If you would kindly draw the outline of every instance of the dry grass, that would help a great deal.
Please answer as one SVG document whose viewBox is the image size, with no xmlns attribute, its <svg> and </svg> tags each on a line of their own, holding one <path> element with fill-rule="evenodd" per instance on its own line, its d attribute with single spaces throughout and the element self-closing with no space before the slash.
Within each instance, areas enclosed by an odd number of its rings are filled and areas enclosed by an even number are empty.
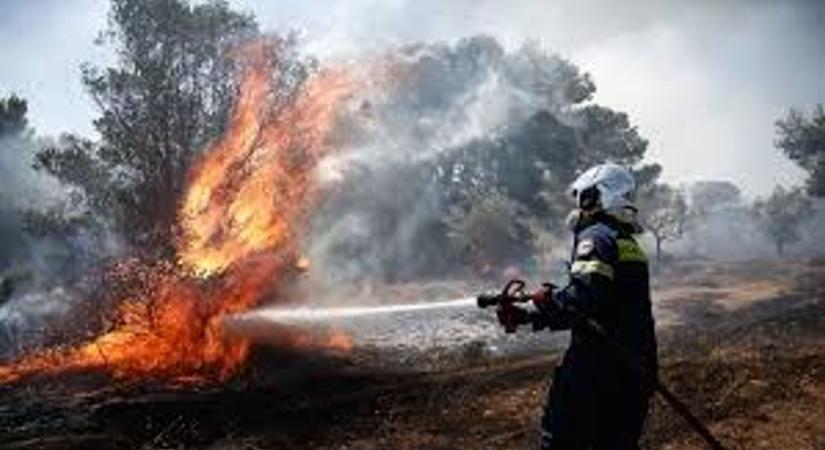
<svg viewBox="0 0 825 450">
<path fill-rule="evenodd" d="M 544 397 L 555 354 L 515 360 L 479 360 L 463 368 L 423 374 L 358 373 L 344 363 L 323 362 L 308 375 L 286 382 L 244 383 L 207 391 L 170 391 L 149 387 L 124 391 L 110 387 L 81 397 L 67 394 L 68 380 L 54 380 L 0 390 L 0 447 L 21 449 L 114 448 L 302 449 L 501 449 L 532 448 L 535 443 L 538 412 Z M 716 266 L 700 265 L 659 280 L 659 293 L 666 287 L 659 309 L 678 318 L 678 325 L 662 330 L 663 378 L 732 450 L 825 450 L 825 271 L 817 266 L 800 266 L 771 271 L 769 263 L 757 267 L 733 264 Z M 660 402 L 655 402 L 643 444 L 647 450 L 682 450 L 703 448 L 681 421 Z M 273 371 L 258 365 L 258 370 L 270 375 Z"/>
</svg>

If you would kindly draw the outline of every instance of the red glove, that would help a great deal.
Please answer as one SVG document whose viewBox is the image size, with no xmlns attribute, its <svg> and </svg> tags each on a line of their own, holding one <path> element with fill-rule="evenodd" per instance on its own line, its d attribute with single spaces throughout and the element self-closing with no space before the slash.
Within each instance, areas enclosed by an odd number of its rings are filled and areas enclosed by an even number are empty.
<svg viewBox="0 0 825 450">
<path fill-rule="evenodd" d="M 534 304 L 539 311 L 548 312 L 556 311 L 559 307 L 555 300 L 553 298 L 553 292 L 557 286 L 549 283 L 545 283 L 544 288 L 534 293 L 531 297 Z"/>
<path fill-rule="evenodd" d="M 508 303 L 506 303 L 498 306 L 496 311 L 499 322 L 504 328 L 506 333 L 514 333 L 519 325 L 524 325 L 532 322 L 530 315 L 526 310 Z"/>
</svg>

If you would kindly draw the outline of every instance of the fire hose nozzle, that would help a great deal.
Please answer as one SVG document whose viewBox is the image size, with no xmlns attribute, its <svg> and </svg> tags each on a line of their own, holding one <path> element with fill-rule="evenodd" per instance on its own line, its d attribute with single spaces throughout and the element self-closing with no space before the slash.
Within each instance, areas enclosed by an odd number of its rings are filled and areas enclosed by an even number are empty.
<svg viewBox="0 0 825 450">
<path fill-rule="evenodd" d="M 482 294 L 477 297 L 477 306 L 482 309 L 488 308 L 489 307 L 496 306 L 501 303 L 501 294 Z"/>
<path fill-rule="evenodd" d="M 526 284 L 523 280 L 514 279 L 509 281 L 501 292 L 497 293 L 492 293 L 482 294 L 477 297 L 477 303 L 478 307 L 483 309 L 488 307 L 518 303 L 528 302 L 532 297 L 525 292 L 524 288 Z"/>
</svg>

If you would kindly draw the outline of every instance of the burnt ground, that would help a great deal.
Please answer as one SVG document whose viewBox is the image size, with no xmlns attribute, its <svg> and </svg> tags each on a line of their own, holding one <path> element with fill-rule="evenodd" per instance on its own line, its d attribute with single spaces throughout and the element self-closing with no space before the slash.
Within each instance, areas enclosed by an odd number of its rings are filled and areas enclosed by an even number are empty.
<svg viewBox="0 0 825 450">
<path fill-rule="evenodd" d="M 450 355 L 451 364 L 422 371 L 411 370 L 416 365 L 394 365 L 382 371 L 360 363 L 362 356 L 333 357 L 280 354 L 260 349 L 246 373 L 226 385 L 208 388 L 114 385 L 94 374 L 75 374 L 57 379 L 39 379 L 0 388 L 0 448 L 21 449 L 115 448 L 300 449 L 450 449 L 531 448 L 535 441 L 537 416 L 558 351 L 530 352 L 492 355 L 474 343 Z M 820 260 L 791 265 L 762 261 L 743 263 L 679 263 L 658 275 L 655 292 L 664 381 L 733 449 L 825 450 L 825 268 Z M 644 449 L 703 449 L 676 415 L 657 399 L 645 433 Z"/>
</svg>

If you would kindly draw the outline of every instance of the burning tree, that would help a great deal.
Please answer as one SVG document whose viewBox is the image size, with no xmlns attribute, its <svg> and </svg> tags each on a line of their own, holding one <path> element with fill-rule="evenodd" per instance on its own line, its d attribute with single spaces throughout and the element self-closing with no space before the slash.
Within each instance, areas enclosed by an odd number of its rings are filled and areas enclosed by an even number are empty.
<svg viewBox="0 0 825 450">
<path fill-rule="evenodd" d="M 677 240 L 683 236 L 689 221 L 688 209 L 682 192 L 665 184 L 657 183 L 641 189 L 639 197 L 640 218 L 643 226 L 655 239 L 657 261 L 661 261 L 662 253 L 662 246 L 664 242 Z"/>
<path fill-rule="evenodd" d="M 453 44 L 424 44 L 395 49 L 374 69 L 384 83 L 354 115 L 343 105 L 356 86 L 352 70 L 325 67 L 296 53 L 292 39 L 260 39 L 253 18 L 230 10 L 224 2 L 191 3 L 181 0 L 112 0 L 111 28 L 101 39 L 116 46 L 119 62 L 106 70 L 85 65 L 82 79 L 101 111 L 95 125 L 102 138 L 97 142 L 70 135 L 38 154 L 38 167 L 68 186 L 80 200 L 76 207 L 126 239 L 128 257 L 110 268 L 113 284 L 102 286 L 114 306 L 98 336 L 65 349 L 41 352 L 0 371 L 0 379 L 43 370 L 102 368 L 117 376 L 145 375 L 172 378 L 197 376 L 226 377 L 241 367 L 249 347 L 245 341 L 229 339 L 221 333 L 223 317 L 247 309 L 276 291 L 297 254 L 312 214 L 314 230 L 343 232 L 317 240 L 329 244 L 321 260 L 332 268 L 366 260 L 385 270 L 386 278 L 437 273 L 458 258 L 443 255 L 450 227 L 468 235 L 468 258 L 499 256 L 504 251 L 481 238 L 516 232 L 512 249 L 528 249 L 532 240 L 526 228 L 491 219 L 491 214 L 522 212 L 535 221 L 561 217 L 568 204 L 559 195 L 581 169 L 603 159 L 635 166 L 643 157 L 647 144 L 623 113 L 588 103 L 595 89 L 588 76 L 570 63 L 531 44 L 510 53 L 491 37 L 472 37 Z M 332 194 L 332 207 L 315 214 L 319 175 L 315 169 L 343 135 L 358 141 L 364 153 L 343 155 L 347 175 Z M 468 215 L 461 225 L 444 218 L 452 210 Z M 337 133 L 342 109 L 350 122 L 346 133 Z M 478 200 L 476 192 L 498 192 L 498 197 Z M 338 226 L 351 217 L 352 227 Z"/>
<path fill-rule="evenodd" d="M 67 348 L 47 349 L 0 370 L 0 379 L 10 379 L 30 373 L 97 368 L 118 377 L 221 378 L 230 375 L 243 363 L 249 345 L 243 340 L 222 335 L 222 317 L 250 308 L 282 282 L 297 254 L 297 246 L 314 194 L 313 167 L 328 147 L 327 136 L 351 84 L 343 72 L 322 70 L 298 58 L 289 38 L 260 38 L 253 17 L 231 11 L 225 2 L 215 1 L 194 5 L 182 0 L 111 0 L 110 27 L 101 37 L 101 42 L 116 45 L 118 65 L 103 69 L 85 64 L 82 80 L 102 114 L 95 122 L 100 142 L 69 135 L 37 154 L 37 168 L 58 180 L 72 192 L 74 211 L 56 210 L 31 213 L 29 224 L 45 231 L 91 225 L 65 220 L 79 211 L 99 228 L 109 229 L 127 242 L 126 257 L 107 267 L 96 306 L 103 316 L 98 336 L 88 341 L 66 340 Z"/>
<path fill-rule="evenodd" d="M 280 42 L 261 39 L 236 48 L 233 56 L 237 62 L 238 92 L 224 134 L 207 148 L 185 175 L 182 196 L 174 211 L 176 233 L 167 237 L 174 247 L 174 258 L 123 260 L 110 269 L 110 278 L 117 280 L 119 276 L 132 282 L 131 288 L 116 290 L 123 295 L 107 327 L 94 339 L 64 348 L 48 349 L 28 356 L 14 364 L 0 368 L 0 382 L 35 373 L 99 369 L 121 378 L 148 377 L 182 380 L 222 379 L 234 373 L 243 363 L 250 347 L 245 340 L 224 335 L 222 321 L 227 315 L 245 311 L 278 286 L 293 264 L 317 189 L 313 173 L 319 158 L 330 149 L 329 137 L 343 103 L 355 87 L 352 79 L 344 70 L 328 69 L 314 71 L 285 96 L 280 83 L 291 83 L 276 76 L 273 54 Z M 65 161 L 64 154 L 54 154 L 57 161 Z"/>
<path fill-rule="evenodd" d="M 810 200 L 800 188 L 787 190 L 778 184 L 770 196 L 756 201 L 753 206 L 753 212 L 766 236 L 773 241 L 778 256 L 783 256 L 787 247 L 799 241 L 801 237 L 800 228 L 805 222 L 813 217 L 815 211 Z"/>
<path fill-rule="evenodd" d="M 238 59 L 229 58 L 228 53 L 243 40 L 258 35 L 254 18 L 230 10 L 225 2 L 212 1 L 194 6 L 183 0 L 111 0 L 110 28 L 101 34 L 99 43 L 113 45 L 119 58 L 116 66 L 103 68 L 88 64 L 82 66 L 82 81 L 101 113 L 94 124 L 102 140 L 94 142 L 81 137 L 69 136 L 41 151 L 38 157 L 38 167 L 55 177 L 83 198 L 78 207 L 87 209 L 93 219 L 107 225 L 148 258 L 174 258 L 174 236 L 178 232 L 176 213 L 186 185 L 186 175 L 199 154 L 226 126 L 234 97 L 239 87 L 234 75 Z M 279 59 L 273 59 L 279 70 L 290 74 L 278 79 L 284 84 L 300 77 L 296 61 L 291 61 L 285 40 L 279 48 Z"/>
</svg>

